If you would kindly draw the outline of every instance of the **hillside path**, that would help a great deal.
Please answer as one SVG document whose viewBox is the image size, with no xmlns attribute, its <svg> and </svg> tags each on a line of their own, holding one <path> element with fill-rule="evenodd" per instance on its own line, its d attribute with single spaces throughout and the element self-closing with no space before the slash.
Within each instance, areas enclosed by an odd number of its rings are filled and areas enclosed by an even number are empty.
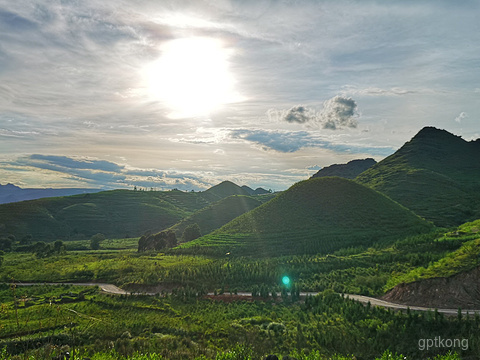
<svg viewBox="0 0 480 360">
<path fill-rule="evenodd" d="M 91 282 L 83 283 L 63 282 L 55 283 L 26 283 L 16 282 L 16 286 L 50 285 L 52 286 L 59 285 L 91 286 L 98 286 L 103 292 L 111 294 L 122 295 L 148 295 L 152 296 L 158 293 L 144 292 L 138 292 L 134 293 L 124 290 L 113 284 L 103 283 L 95 283 Z M 411 306 L 403 304 L 398 304 L 367 296 L 351 294 L 344 294 L 345 297 L 365 304 L 369 303 L 373 306 L 395 309 L 396 310 L 407 310 L 408 308 L 413 311 L 435 311 L 434 308 Z M 438 312 L 448 315 L 458 315 L 458 309 L 437 309 Z M 472 310 L 462 310 L 462 315 L 473 314 L 480 314 L 480 309 Z M 300 297 L 313 296 L 318 295 L 318 292 L 301 292 Z M 253 293 L 249 292 L 237 292 L 237 296 L 251 297 Z M 214 293 L 213 293 L 206 294 L 213 297 Z"/>
</svg>

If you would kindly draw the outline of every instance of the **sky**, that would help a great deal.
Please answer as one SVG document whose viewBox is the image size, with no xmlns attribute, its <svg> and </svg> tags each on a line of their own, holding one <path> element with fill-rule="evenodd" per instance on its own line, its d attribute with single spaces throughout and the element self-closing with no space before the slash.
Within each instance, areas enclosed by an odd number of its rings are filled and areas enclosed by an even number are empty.
<svg viewBox="0 0 480 360">
<path fill-rule="evenodd" d="M 54 188 L 76 187 L 109 189 L 141 187 L 158 189 L 203 190 L 224 180 L 256 188 L 283 190 L 332 164 L 371 157 L 378 161 L 393 153 L 425 126 L 434 126 L 472 140 L 480 137 L 480 1 L 414 0 L 366 1 L 172 0 L 48 0 L 0 0 L 0 184 L 12 183 L 21 187 Z"/>
</svg>

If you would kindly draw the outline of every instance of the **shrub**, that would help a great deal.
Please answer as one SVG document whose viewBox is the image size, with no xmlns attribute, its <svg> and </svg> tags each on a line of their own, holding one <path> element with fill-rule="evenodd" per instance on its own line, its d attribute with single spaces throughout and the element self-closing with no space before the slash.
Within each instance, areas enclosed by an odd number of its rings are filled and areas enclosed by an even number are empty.
<svg viewBox="0 0 480 360">
<path fill-rule="evenodd" d="M 91 237 L 90 243 L 90 247 L 92 250 L 96 250 L 100 249 L 100 242 L 106 239 L 105 235 L 101 233 L 97 233 Z"/>
<path fill-rule="evenodd" d="M 200 237 L 201 235 L 200 226 L 196 223 L 187 226 L 183 232 L 182 239 L 186 242 L 194 240 Z"/>
</svg>

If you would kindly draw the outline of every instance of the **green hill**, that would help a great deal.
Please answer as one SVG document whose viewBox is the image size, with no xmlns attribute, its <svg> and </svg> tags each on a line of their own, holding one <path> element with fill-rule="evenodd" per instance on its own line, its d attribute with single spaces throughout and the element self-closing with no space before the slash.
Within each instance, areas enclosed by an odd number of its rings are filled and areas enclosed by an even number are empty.
<svg viewBox="0 0 480 360">
<path fill-rule="evenodd" d="M 246 189 L 239 186 L 229 181 L 224 181 L 214 186 L 203 192 L 203 194 L 207 197 L 212 201 L 216 201 L 227 197 L 233 195 L 246 195 L 244 196 L 252 195 Z"/>
<path fill-rule="evenodd" d="M 102 233 L 109 237 L 117 237 L 140 236 L 146 231 L 159 231 L 172 225 L 196 211 L 210 204 L 210 196 L 206 196 L 202 193 L 188 193 L 176 190 L 160 192 L 144 191 L 114 190 L 92 194 L 85 194 L 65 197 L 49 198 L 0 205 L 0 235 L 4 236 L 12 234 L 19 240 L 28 235 L 33 235 L 33 240 L 52 241 L 59 239 L 74 239 L 87 238 L 97 233 Z"/>
<path fill-rule="evenodd" d="M 181 238 L 182 234 L 186 227 L 192 224 L 198 224 L 202 235 L 205 235 L 221 227 L 230 221 L 239 216 L 259 206 L 266 201 L 271 199 L 274 195 L 255 196 L 255 197 L 239 195 L 233 195 L 212 204 L 198 211 L 184 219 L 169 229 L 175 231 L 177 238 Z"/>
<path fill-rule="evenodd" d="M 326 177 L 302 181 L 263 205 L 238 217 L 221 228 L 208 235 L 183 245 L 178 251 L 205 253 L 230 253 L 238 255 L 252 255 L 267 256 L 312 253 L 327 253 L 343 247 L 362 245 L 369 245 L 377 241 L 395 239 L 407 235 L 431 231 L 433 226 L 398 204 L 378 192 L 347 179 L 335 177 Z"/>
<path fill-rule="evenodd" d="M 440 130 L 432 127 L 426 127 L 396 152 L 364 172 L 355 179 L 359 182 L 383 193 L 428 220 L 439 226 L 454 226 L 480 217 L 480 140 L 468 142 L 444 130 Z"/>
</svg>

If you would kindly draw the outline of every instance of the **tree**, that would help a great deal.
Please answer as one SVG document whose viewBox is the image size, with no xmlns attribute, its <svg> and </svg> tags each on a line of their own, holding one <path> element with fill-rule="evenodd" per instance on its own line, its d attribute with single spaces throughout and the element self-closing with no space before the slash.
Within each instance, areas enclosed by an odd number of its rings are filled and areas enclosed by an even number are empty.
<svg viewBox="0 0 480 360">
<path fill-rule="evenodd" d="M 0 252 L 0 266 L 1 268 L 4 259 L 3 257 L 4 253 L 1 249 Z"/>
<path fill-rule="evenodd" d="M 12 240 L 9 238 L 0 238 L 0 249 L 7 251 L 11 251 L 12 249 Z"/>
<path fill-rule="evenodd" d="M 97 233 L 91 237 L 90 243 L 90 247 L 92 250 L 96 250 L 100 249 L 100 242 L 104 240 L 105 240 L 105 235 L 101 233 Z"/>
<path fill-rule="evenodd" d="M 193 224 L 188 225 L 184 230 L 182 235 L 183 241 L 187 242 L 199 238 L 201 235 L 200 227 L 197 223 L 193 223 Z"/>
<path fill-rule="evenodd" d="M 29 235 L 25 235 L 20 241 L 20 244 L 23 245 L 28 245 L 32 243 L 33 242 L 33 238 L 31 234 L 27 234 Z"/>
<path fill-rule="evenodd" d="M 32 246 L 33 251 L 38 258 L 44 258 L 48 257 L 52 255 L 54 251 L 52 244 L 47 244 L 44 242 L 37 242 Z"/>
<path fill-rule="evenodd" d="M 54 251 L 58 254 L 59 254 L 65 251 L 65 247 L 63 241 L 59 240 L 58 240 L 54 242 Z"/>
<path fill-rule="evenodd" d="M 139 240 L 138 247 L 138 252 L 150 251 L 154 250 L 159 251 L 163 249 L 173 247 L 177 245 L 177 241 L 176 236 L 174 231 L 170 230 L 166 231 L 163 231 L 159 233 L 152 235 L 147 235 L 142 236 Z"/>
</svg>

